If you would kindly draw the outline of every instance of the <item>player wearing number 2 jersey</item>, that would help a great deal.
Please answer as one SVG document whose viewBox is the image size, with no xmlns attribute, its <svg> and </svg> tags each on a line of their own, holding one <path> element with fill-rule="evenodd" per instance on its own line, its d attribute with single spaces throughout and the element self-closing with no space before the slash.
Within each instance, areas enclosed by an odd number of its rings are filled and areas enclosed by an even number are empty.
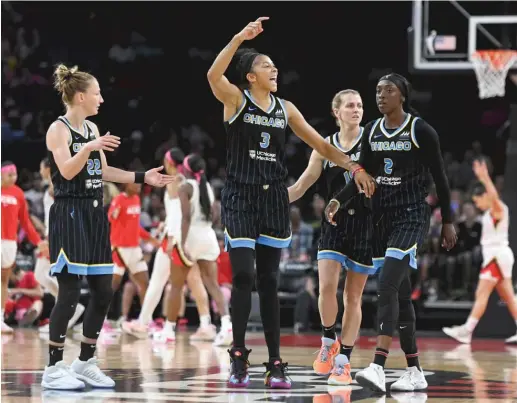
<svg viewBox="0 0 517 403">
<path fill-rule="evenodd" d="M 346 385 L 351 384 L 350 365 L 349 360 L 361 321 L 361 297 L 369 273 L 375 272 L 372 260 L 372 247 L 371 242 L 373 226 L 371 212 L 365 205 L 365 195 L 357 195 L 347 208 L 336 215 L 336 220 L 333 224 L 323 221 L 318 250 L 318 270 L 320 290 L 319 297 L 319 308 L 322 325 L 322 346 L 313 367 L 318 375 L 326 375 L 330 373 L 329 384 Z M 363 114 L 363 104 L 359 93 L 354 90 L 343 90 L 335 95 L 332 104 L 332 111 L 340 130 L 326 139 L 330 144 L 357 161 L 361 152 L 361 137 L 365 134 L 360 124 Z M 308 166 L 295 184 L 288 189 L 291 203 L 300 198 L 323 174 L 327 187 L 327 193 L 330 200 L 352 179 L 349 172 L 322 157 L 317 151 L 313 151 Z M 336 295 L 341 270 L 344 266 L 348 271 L 343 295 L 345 308 L 342 324 L 341 343 L 336 339 L 335 322 L 338 310 Z"/>
<path fill-rule="evenodd" d="M 370 173 L 376 177 L 378 186 L 374 199 L 374 212 L 379 212 L 374 219 L 374 257 L 385 251 L 383 268 L 379 276 L 378 323 L 379 334 L 374 362 L 366 369 L 357 373 L 356 380 L 361 384 L 385 393 L 385 382 L 384 365 L 388 355 L 393 333 L 396 327 L 399 331 L 401 347 L 406 356 L 408 370 L 399 380 L 391 385 L 391 389 L 409 391 L 427 388 L 427 383 L 419 364 L 415 335 L 415 314 L 411 299 L 410 268 L 416 269 L 416 250 L 427 234 L 430 215 L 430 209 L 425 200 L 430 182 L 429 173 L 433 176 L 439 198 L 443 222 L 442 233 L 443 245 L 450 250 L 456 242 L 456 234 L 451 220 L 450 193 L 441 155 L 438 136 L 435 130 L 423 120 L 404 110 L 409 108 L 411 91 L 409 82 L 397 73 L 381 77 L 377 85 L 377 102 L 379 110 L 384 116 L 365 126 L 360 161 Z M 327 208 L 328 213 L 334 212 L 341 202 L 347 200 L 348 192 L 356 190 L 348 185 Z"/>
<path fill-rule="evenodd" d="M 252 50 L 241 49 L 238 59 L 239 87 L 230 83 L 224 75 L 242 42 L 254 38 L 263 31 L 262 22 L 269 17 L 261 17 L 248 25 L 232 39 L 216 58 L 207 75 L 212 90 L 217 99 L 224 104 L 224 118 L 227 135 L 227 180 L 222 193 L 222 217 L 233 270 L 233 285 L 231 301 L 234 345 L 230 352 L 231 360 L 231 371 L 228 383 L 232 387 L 249 385 L 248 364 L 248 351 L 245 346 L 245 334 L 251 307 L 251 293 L 253 286 L 256 260 L 257 283 L 266 342 L 269 353 L 269 361 L 266 365 L 266 385 L 275 388 L 290 388 L 290 382 L 285 373 L 279 350 L 280 332 L 277 275 L 282 249 L 290 244 L 290 233 L 288 192 L 284 182 L 287 176 L 285 161 L 285 145 L 287 124 L 301 138 L 326 158 L 350 171 L 358 171 L 356 179 L 364 188 L 368 195 L 372 194 L 373 181 L 358 164 L 324 140 L 306 121 L 294 105 L 273 95 L 277 90 L 278 70 L 269 57 Z"/>
</svg>

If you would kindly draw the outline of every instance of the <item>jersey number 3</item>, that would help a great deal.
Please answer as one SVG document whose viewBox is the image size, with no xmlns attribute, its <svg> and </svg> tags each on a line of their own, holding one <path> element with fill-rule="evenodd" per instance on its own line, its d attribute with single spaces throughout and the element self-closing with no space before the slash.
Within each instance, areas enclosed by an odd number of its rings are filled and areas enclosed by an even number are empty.
<svg viewBox="0 0 517 403">
<path fill-rule="evenodd" d="M 89 175 L 102 175 L 101 163 L 99 159 L 88 159 L 87 164 L 87 171 Z"/>
<path fill-rule="evenodd" d="M 385 158 L 384 161 L 384 172 L 387 174 L 391 174 L 393 169 L 393 163 L 392 159 L 388 158 Z"/>
<path fill-rule="evenodd" d="M 266 132 L 262 132 L 261 134 L 262 140 L 259 144 L 261 148 L 268 148 L 270 144 L 270 134 Z"/>
</svg>

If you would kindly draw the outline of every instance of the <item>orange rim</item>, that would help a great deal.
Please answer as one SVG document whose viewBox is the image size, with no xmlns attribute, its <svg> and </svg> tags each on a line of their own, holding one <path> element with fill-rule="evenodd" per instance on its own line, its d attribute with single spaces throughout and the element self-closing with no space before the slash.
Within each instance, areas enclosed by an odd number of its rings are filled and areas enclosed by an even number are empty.
<svg viewBox="0 0 517 403">
<path fill-rule="evenodd" d="M 500 70 L 504 69 L 507 65 L 509 61 L 515 58 L 517 59 L 517 51 L 509 50 L 483 50 L 481 51 L 477 51 L 474 53 L 474 57 L 483 60 L 488 60 L 494 69 Z"/>
</svg>

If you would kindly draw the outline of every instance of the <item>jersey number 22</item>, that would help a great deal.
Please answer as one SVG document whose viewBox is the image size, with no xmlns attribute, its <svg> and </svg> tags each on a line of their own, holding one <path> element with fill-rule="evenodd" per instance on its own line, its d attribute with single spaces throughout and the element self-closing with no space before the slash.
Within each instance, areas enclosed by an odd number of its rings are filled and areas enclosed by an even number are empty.
<svg viewBox="0 0 517 403">
<path fill-rule="evenodd" d="M 87 171 L 89 175 L 102 175 L 101 163 L 99 159 L 88 159 L 87 164 Z"/>
</svg>

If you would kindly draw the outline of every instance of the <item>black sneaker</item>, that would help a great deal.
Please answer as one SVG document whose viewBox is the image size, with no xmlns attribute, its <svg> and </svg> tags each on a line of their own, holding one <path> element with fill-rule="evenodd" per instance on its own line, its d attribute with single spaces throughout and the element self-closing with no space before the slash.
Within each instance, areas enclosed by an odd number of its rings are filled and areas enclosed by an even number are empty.
<svg viewBox="0 0 517 403">
<path fill-rule="evenodd" d="M 248 358 L 249 355 L 252 350 L 248 350 L 245 348 L 232 348 L 231 350 L 227 350 L 230 356 L 231 369 L 229 378 L 227 382 L 228 387 L 232 387 L 236 388 L 247 387 L 250 382 L 250 378 L 248 373 L 248 369 L 250 365 Z"/>
<path fill-rule="evenodd" d="M 276 359 L 268 363 L 264 363 L 266 370 L 265 385 L 271 388 L 276 389 L 291 389 L 291 381 L 286 375 L 288 363 L 282 363 L 282 359 Z"/>
</svg>

